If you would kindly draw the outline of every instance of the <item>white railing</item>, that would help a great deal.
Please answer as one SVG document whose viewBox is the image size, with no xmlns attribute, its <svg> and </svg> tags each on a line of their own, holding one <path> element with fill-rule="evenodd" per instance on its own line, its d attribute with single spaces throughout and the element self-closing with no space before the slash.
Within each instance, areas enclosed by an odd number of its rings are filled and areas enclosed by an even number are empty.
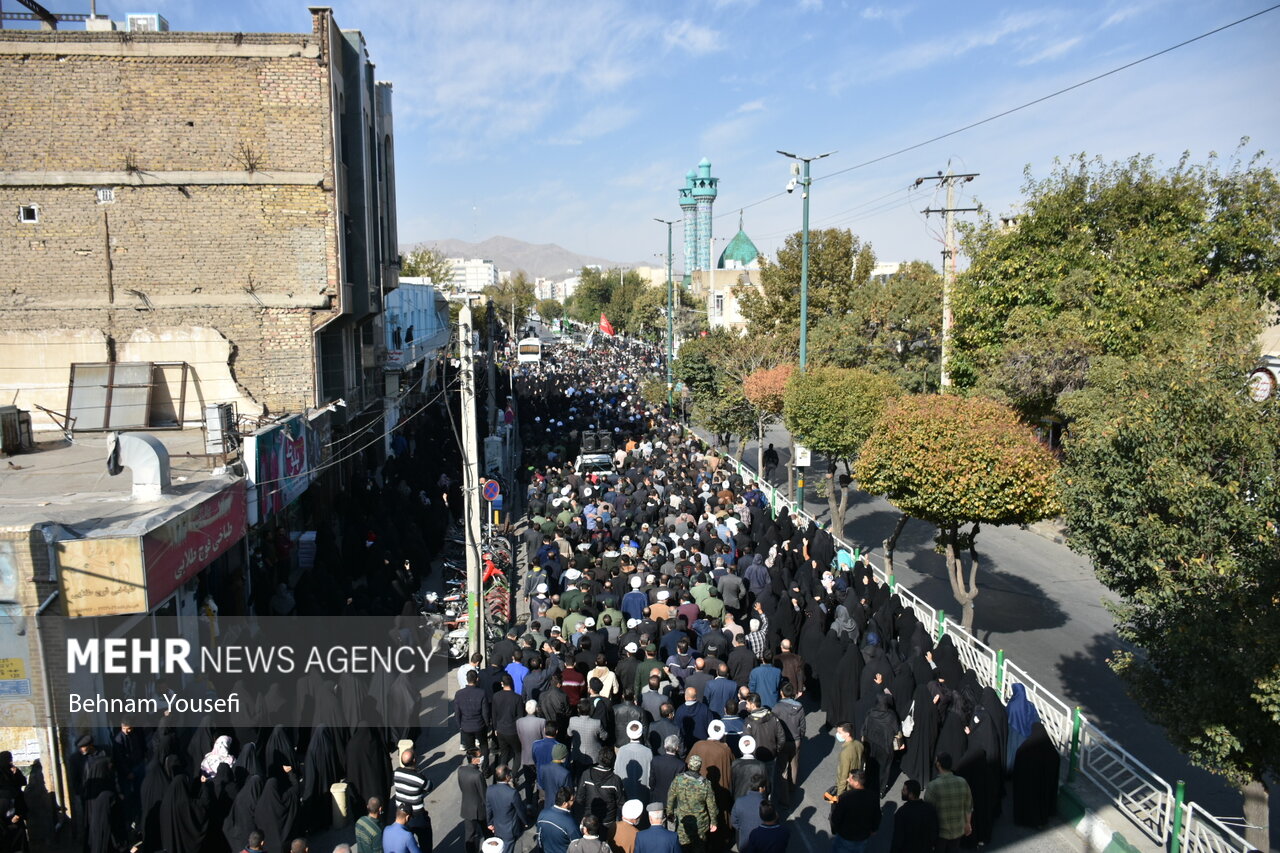
<svg viewBox="0 0 1280 853">
<path fill-rule="evenodd" d="M 961 626 L 948 620 L 945 625 L 964 665 L 973 670 L 982 684 L 993 687 L 1007 702 L 1015 683 L 1023 684 L 1028 699 L 1035 706 L 1047 732 L 1071 768 L 1076 769 L 1143 833 L 1162 844 L 1172 843 L 1182 853 L 1250 853 L 1256 849 L 1227 826 L 1193 802 L 1180 803 L 1171 786 L 1104 733 L 1014 663 L 976 638 Z M 939 611 L 896 581 L 892 586 L 904 605 L 912 609 L 931 636 L 939 637 Z M 798 525 L 814 520 L 812 515 L 798 509 L 775 485 L 766 484 L 765 490 L 773 512 L 786 505 Z M 721 461 L 748 481 L 761 482 L 752 467 L 726 454 Z M 832 533 L 840 550 L 852 556 L 856 548 L 843 538 Z M 891 583 L 883 568 L 871 562 L 876 579 L 885 584 Z M 1173 839 L 1174 815 L 1180 810 L 1184 819 L 1177 837 Z"/>
<path fill-rule="evenodd" d="M 1180 850 L 1184 853 L 1247 853 L 1256 849 L 1231 829 L 1226 826 L 1193 802 L 1183 804 L 1183 823 L 1180 838 Z"/>
<path fill-rule="evenodd" d="M 1091 723 L 1084 721 L 1080 727 L 1077 754 L 1078 771 L 1105 793 L 1117 808 L 1154 840 L 1163 844 L 1168 840 L 1175 805 L 1172 787 Z"/>
</svg>

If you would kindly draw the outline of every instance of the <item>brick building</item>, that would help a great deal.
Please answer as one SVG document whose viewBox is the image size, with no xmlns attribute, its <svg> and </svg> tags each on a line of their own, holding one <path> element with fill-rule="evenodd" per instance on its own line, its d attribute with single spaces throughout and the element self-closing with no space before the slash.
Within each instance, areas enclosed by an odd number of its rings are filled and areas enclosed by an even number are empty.
<svg viewBox="0 0 1280 853">
<path fill-rule="evenodd" d="M 357 411 L 381 396 L 377 355 L 383 294 L 396 286 L 398 272 L 390 84 L 376 83 L 361 34 L 339 30 L 328 8 L 312 8 L 312 31 L 301 34 L 158 33 L 0 31 L 0 273 L 0 394 L 32 413 L 36 430 L 53 428 L 54 420 L 35 405 L 66 413 L 71 362 L 186 362 L 191 370 L 183 422 L 199 421 L 201 403 L 233 401 L 245 415 L 292 413 L 343 397 Z M 172 379 L 157 372 L 164 396 L 180 399 Z"/>
<path fill-rule="evenodd" d="M 376 82 L 362 35 L 339 29 L 328 8 L 312 8 L 309 32 L 277 34 L 0 31 L 0 410 L 13 405 L 31 414 L 38 446 L 9 460 L 0 481 L 0 745 L 23 763 L 42 756 L 52 790 L 66 803 L 64 757 L 74 732 L 103 731 L 100 722 L 67 714 L 66 692 L 144 692 L 153 686 L 67 676 L 65 636 L 144 637 L 164 618 L 194 640 L 212 598 L 229 614 L 245 608 L 257 544 L 297 531 L 283 511 L 330 463 L 330 439 L 382 418 L 382 305 L 398 280 L 390 84 Z M 248 428 L 242 469 L 206 457 L 205 406 L 234 402 Z"/>
</svg>

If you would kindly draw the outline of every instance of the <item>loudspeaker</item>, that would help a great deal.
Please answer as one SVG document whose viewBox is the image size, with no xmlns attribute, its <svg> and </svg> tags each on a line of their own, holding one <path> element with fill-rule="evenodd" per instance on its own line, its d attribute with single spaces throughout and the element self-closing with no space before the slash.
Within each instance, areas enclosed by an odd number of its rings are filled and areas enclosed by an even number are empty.
<svg viewBox="0 0 1280 853">
<path fill-rule="evenodd" d="M 591 453 L 598 452 L 599 448 L 596 433 L 592 431 L 583 431 L 581 439 L 581 453 Z"/>
</svg>

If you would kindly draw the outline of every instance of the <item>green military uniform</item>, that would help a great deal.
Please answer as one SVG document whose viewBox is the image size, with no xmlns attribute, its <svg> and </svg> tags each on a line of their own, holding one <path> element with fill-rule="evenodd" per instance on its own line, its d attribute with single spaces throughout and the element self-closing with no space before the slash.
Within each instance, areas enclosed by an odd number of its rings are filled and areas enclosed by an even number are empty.
<svg viewBox="0 0 1280 853">
<path fill-rule="evenodd" d="M 723 618 L 726 609 L 723 600 L 711 594 L 700 603 L 700 607 L 703 614 L 709 619 L 719 619 Z"/>
<path fill-rule="evenodd" d="M 582 591 L 576 587 L 568 587 L 561 595 L 560 605 L 568 611 L 572 612 L 581 610 L 585 597 Z"/>
<path fill-rule="evenodd" d="M 711 827 L 716 820 L 717 808 L 714 794 L 710 781 L 698 774 L 702 765 L 701 756 L 689 757 L 688 770 L 677 775 L 671 784 L 666 803 L 666 814 L 676 822 L 678 837 L 684 851 L 702 851 L 707 848 Z"/>
</svg>

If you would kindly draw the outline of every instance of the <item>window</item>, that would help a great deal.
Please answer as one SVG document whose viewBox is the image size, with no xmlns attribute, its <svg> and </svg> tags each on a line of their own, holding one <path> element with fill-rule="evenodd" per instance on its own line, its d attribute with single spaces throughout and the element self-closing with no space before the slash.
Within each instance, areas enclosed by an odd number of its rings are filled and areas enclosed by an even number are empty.
<svg viewBox="0 0 1280 853">
<path fill-rule="evenodd" d="M 712 316 L 717 317 L 722 317 L 724 310 L 724 294 L 713 294 L 712 312 Z"/>
<path fill-rule="evenodd" d="M 39 222 L 39 209 L 37 205 L 22 205 L 19 210 L 19 219 L 20 223 L 35 224 Z"/>
<path fill-rule="evenodd" d="M 96 200 L 98 204 L 109 204 L 115 201 L 114 189 L 110 187 L 102 187 L 96 189 Z"/>
</svg>

